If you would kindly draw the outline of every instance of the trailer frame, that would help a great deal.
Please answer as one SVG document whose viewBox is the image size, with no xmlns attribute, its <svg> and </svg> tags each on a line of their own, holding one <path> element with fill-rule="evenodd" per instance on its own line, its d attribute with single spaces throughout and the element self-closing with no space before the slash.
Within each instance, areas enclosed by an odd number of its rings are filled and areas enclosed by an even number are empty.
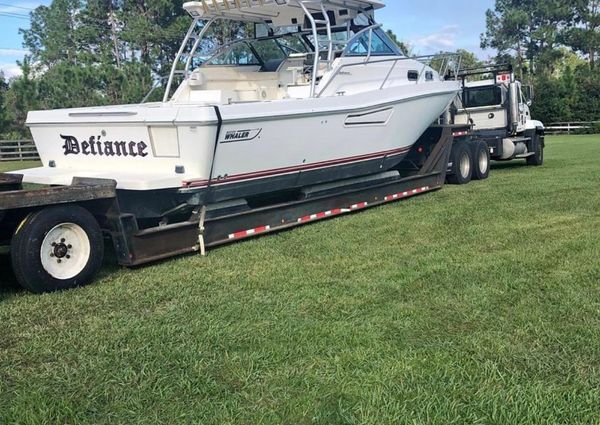
<svg viewBox="0 0 600 425">
<path fill-rule="evenodd" d="M 120 193 L 114 180 L 75 178 L 70 186 L 47 187 L 35 190 L 22 188 L 22 176 L 11 174 L 0 174 L 0 245 L 10 244 L 9 236 L 25 222 L 28 215 L 45 208 L 61 206 L 65 208 L 74 205 L 85 208 L 96 218 L 105 236 L 111 237 L 118 265 L 129 267 L 137 266 L 179 255 L 198 252 L 204 254 L 207 248 L 212 248 L 258 236 L 289 229 L 318 221 L 353 213 L 441 189 L 445 183 L 450 156 L 454 144 L 455 134 L 463 134 L 468 128 L 462 125 L 435 125 L 430 127 L 414 146 L 401 168 L 397 170 L 398 177 L 371 182 L 360 182 L 327 189 L 319 188 L 306 189 L 302 198 L 280 203 L 236 210 L 227 205 L 195 205 L 187 220 L 146 228 L 140 227 L 137 216 L 122 211 L 119 204 Z M 4 226 L 4 236 L 1 230 Z"/>
</svg>

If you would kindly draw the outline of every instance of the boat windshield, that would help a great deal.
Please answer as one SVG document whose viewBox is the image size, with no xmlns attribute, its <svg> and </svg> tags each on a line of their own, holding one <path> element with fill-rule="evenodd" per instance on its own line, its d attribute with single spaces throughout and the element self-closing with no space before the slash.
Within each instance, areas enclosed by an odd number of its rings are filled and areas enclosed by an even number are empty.
<svg viewBox="0 0 600 425">
<path fill-rule="evenodd" d="M 224 46 L 211 58 L 207 61 L 205 65 L 211 66 L 261 66 L 269 70 L 276 67 L 288 57 L 292 54 L 309 52 L 309 48 L 299 35 L 295 34 L 289 34 L 282 36 L 251 40 L 241 40 Z"/>
<path fill-rule="evenodd" d="M 402 55 L 398 48 L 380 28 L 375 28 L 372 33 L 366 32 L 357 37 L 346 47 L 346 54 L 349 56 L 365 56 L 369 54 L 376 56 L 378 55 L 383 56 L 395 56 Z"/>
</svg>

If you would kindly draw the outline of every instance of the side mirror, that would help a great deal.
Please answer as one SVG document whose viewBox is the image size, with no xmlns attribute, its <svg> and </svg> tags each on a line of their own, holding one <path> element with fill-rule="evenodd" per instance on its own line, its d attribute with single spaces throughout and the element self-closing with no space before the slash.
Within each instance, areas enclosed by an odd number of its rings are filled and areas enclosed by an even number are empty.
<svg viewBox="0 0 600 425">
<path fill-rule="evenodd" d="M 524 96 L 527 101 L 528 105 L 531 106 L 530 103 L 533 101 L 534 97 L 534 91 L 533 86 L 529 85 L 523 87 L 524 92 Z"/>
<path fill-rule="evenodd" d="M 533 102 L 530 98 L 526 103 L 528 107 L 531 107 L 533 103 Z"/>
</svg>

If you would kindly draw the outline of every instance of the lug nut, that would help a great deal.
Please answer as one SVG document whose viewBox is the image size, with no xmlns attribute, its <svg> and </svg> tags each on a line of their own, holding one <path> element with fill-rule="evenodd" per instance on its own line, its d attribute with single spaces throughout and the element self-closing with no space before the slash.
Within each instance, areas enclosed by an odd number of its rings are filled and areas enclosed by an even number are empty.
<svg viewBox="0 0 600 425">
<path fill-rule="evenodd" d="M 64 243 L 65 241 L 65 240 L 63 237 L 61 240 L 61 243 Z"/>
<path fill-rule="evenodd" d="M 72 257 L 70 255 L 66 255 L 66 259 L 70 259 Z"/>
<path fill-rule="evenodd" d="M 58 263 L 60 264 L 62 261 L 61 259 L 58 259 L 57 262 Z"/>
<path fill-rule="evenodd" d="M 56 242 L 54 242 L 50 245 L 53 247 L 55 247 L 57 245 Z"/>
<path fill-rule="evenodd" d="M 70 245 L 67 245 L 68 250 L 69 249 L 72 249 L 72 245 L 68 244 Z"/>
<path fill-rule="evenodd" d="M 54 253 L 50 253 L 50 257 L 54 257 L 55 256 Z"/>
</svg>

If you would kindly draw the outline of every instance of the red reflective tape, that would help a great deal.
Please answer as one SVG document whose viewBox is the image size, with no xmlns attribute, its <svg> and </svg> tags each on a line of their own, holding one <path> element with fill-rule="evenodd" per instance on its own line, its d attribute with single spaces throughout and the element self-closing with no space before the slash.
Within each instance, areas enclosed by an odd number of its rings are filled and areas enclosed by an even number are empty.
<svg viewBox="0 0 600 425">
<path fill-rule="evenodd" d="M 300 217 L 297 221 L 299 223 L 303 223 L 311 221 L 318 220 L 339 215 L 351 212 L 351 209 L 345 209 L 340 208 L 334 209 L 329 211 L 313 214 L 309 216 Z"/>
<path fill-rule="evenodd" d="M 262 226 L 256 228 L 238 232 L 229 235 L 229 240 L 235 239 L 239 239 L 264 233 L 270 230 L 272 228 L 269 226 Z"/>
<path fill-rule="evenodd" d="M 385 202 L 389 202 L 395 200 L 408 197 L 413 196 L 417 194 L 425 192 L 430 190 L 430 188 L 428 187 L 422 187 L 424 188 L 420 188 L 414 189 L 410 191 L 394 194 L 386 196 L 384 199 Z"/>
<path fill-rule="evenodd" d="M 369 202 L 362 202 L 352 205 L 349 209 L 343 208 L 339 208 L 298 218 L 297 223 L 304 223 L 344 214 L 354 211 L 366 208 L 369 206 Z M 267 232 L 271 230 L 271 226 L 262 226 L 256 228 L 229 234 L 229 240 L 245 238 Z M 389 195 L 384 198 L 384 201 L 387 202 L 416 195 L 430 190 L 430 187 L 423 187 L 404 192 Z"/>
<path fill-rule="evenodd" d="M 366 208 L 368 205 L 368 203 L 367 202 L 363 202 L 361 203 L 355 204 L 351 206 L 351 209 L 354 210 Z"/>
</svg>

